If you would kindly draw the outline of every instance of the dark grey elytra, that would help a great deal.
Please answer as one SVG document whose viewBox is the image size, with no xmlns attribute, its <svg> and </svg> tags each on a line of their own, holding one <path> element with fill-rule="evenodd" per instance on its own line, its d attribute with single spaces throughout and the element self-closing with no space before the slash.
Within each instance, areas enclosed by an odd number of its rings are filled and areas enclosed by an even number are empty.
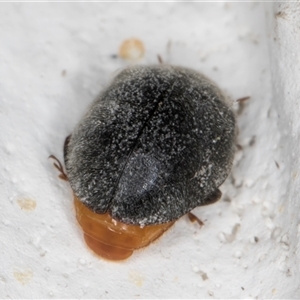
<svg viewBox="0 0 300 300">
<path fill-rule="evenodd" d="M 235 117 L 224 96 L 217 86 L 204 76 L 190 69 L 164 65 L 156 66 L 137 66 L 128 68 L 119 73 L 111 84 L 92 104 L 86 114 L 74 130 L 71 136 L 66 140 L 64 154 L 67 175 L 74 193 L 88 208 L 97 213 L 110 213 L 113 218 L 127 224 L 147 225 L 164 223 L 178 219 L 196 207 L 216 202 L 222 196 L 218 188 L 224 182 L 230 171 L 234 154 L 236 129 L 235 128 Z"/>
</svg>

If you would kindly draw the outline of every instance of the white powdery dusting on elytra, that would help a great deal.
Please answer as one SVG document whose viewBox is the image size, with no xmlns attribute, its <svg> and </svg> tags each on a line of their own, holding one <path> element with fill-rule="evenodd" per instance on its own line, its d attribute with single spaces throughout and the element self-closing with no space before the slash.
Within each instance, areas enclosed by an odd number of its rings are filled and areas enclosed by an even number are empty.
<svg viewBox="0 0 300 300">
<path fill-rule="evenodd" d="M 112 217 L 124 223 L 149 225 L 165 223 L 178 219 L 199 205 L 204 205 L 215 200 L 216 194 L 221 195 L 218 189 L 230 172 L 234 154 L 236 135 L 235 117 L 227 105 L 222 94 L 216 86 L 205 77 L 193 70 L 174 66 L 157 65 L 153 66 L 138 66 L 127 68 L 117 76 L 110 86 L 95 100 L 88 113 L 75 128 L 64 148 L 64 157 L 67 176 L 74 193 L 93 211 L 99 213 L 112 212 Z M 108 112 L 111 101 L 118 102 L 120 107 L 119 111 L 113 114 Z M 190 174 L 198 173 L 200 167 L 206 170 L 203 175 L 191 178 Z M 98 120 L 103 121 L 101 126 L 95 126 Z M 224 111 L 221 119 L 218 114 L 220 110 Z M 221 132 L 223 139 L 217 138 Z M 187 93 L 187 90 L 192 90 L 193 94 Z"/>
<path fill-rule="evenodd" d="M 284 2 L 276 4 L 244 3 L 75 3 L 44 3 L 40 6 L 33 3 L 0 3 L 1 66 L 0 71 L 0 122 L 1 134 L 0 163 L 4 170 L 0 173 L 1 193 L 0 213 L 1 219 L 0 298 L 63 298 L 67 297 L 94 298 L 172 298 L 297 298 L 299 294 L 300 231 L 299 208 L 299 162 L 297 158 L 299 123 L 298 101 L 299 63 L 297 56 L 300 51 L 296 37 L 299 24 L 297 3 Z M 238 116 L 239 130 L 238 144 L 242 147 L 235 161 L 233 170 L 226 183 L 222 185 L 223 200 L 209 206 L 195 209 L 194 213 L 206 223 L 201 229 L 182 218 L 160 239 L 148 247 L 137 252 L 128 260 L 121 263 L 111 263 L 94 256 L 84 244 L 82 233 L 76 224 L 72 194 L 68 184 L 59 180 L 56 171 L 47 157 L 52 153 L 61 159 L 64 139 L 70 134 L 97 93 L 108 84 L 117 69 L 122 69 L 127 63 L 113 57 L 123 40 L 133 36 L 142 40 L 146 48 L 143 64 L 157 64 L 156 54 L 160 54 L 165 62 L 195 69 L 213 79 L 230 97 L 232 102 L 241 97 L 250 96 L 242 114 Z M 36 207 L 30 211 L 19 209 L 18 200 L 27 198 L 36 202 Z M 272 91 L 270 72 L 272 67 L 274 95 Z M 266 17 L 270 21 L 269 30 L 265 26 Z M 269 59 L 268 44 L 273 64 L 268 63 Z M 123 289 L 115 289 L 117 283 Z M 113 114 L 114 105 L 108 112 Z M 159 28 L 153 35 L 153 28 Z"/>
</svg>

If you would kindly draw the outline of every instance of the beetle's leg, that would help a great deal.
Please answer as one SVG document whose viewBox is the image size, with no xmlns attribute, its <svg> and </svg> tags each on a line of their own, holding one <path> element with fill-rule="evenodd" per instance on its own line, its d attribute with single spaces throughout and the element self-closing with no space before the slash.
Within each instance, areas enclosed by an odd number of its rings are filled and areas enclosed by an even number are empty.
<svg viewBox="0 0 300 300">
<path fill-rule="evenodd" d="M 247 96 L 240 98 L 235 101 L 237 102 L 242 102 L 246 101 L 250 99 L 250 96 Z"/>
<path fill-rule="evenodd" d="M 238 102 L 238 106 L 237 115 L 241 115 L 244 109 L 247 102 L 248 99 L 249 101 L 250 97 L 251 96 L 247 96 L 240 98 L 235 101 Z"/>
<path fill-rule="evenodd" d="M 208 205 L 214 203 L 220 199 L 222 195 L 221 191 L 218 189 L 216 189 L 209 197 L 205 198 L 202 204 L 203 205 Z M 200 226 L 204 225 L 204 222 L 202 221 L 196 216 L 190 212 L 187 214 L 191 222 L 193 222 L 197 221 L 197 222 Z"/>
<path fill-rule="evenodd" d="M 68 178 L 65 172 L 61 163 L 54 155 L 50 155 L 49 158 L 54 159 L 56 162 L 53 163 L 54 166 L 60 173 L 58 177 L 63 180 L 68 181 Z"/>
<path fill-rule="evenodd" d="M 66 162 L 67 153 L 68 149 L 69 142 L 71 137 L 71 135 L 68 135 L 65 140 L 63 150 L 65 162 Z"/>
<path fill-rule="evenodd" d="M 211 195 L 204 199 L 204 200 L 202 204 L 203 205 L 207 205 L 212 204 L 216 202 L 221 198 L 222 194 L 220 190 L 218 189 L 216 189 Z"/>
<path fill-rule="evenodd" d="M 189 212 L 188 214 L 187 212 L 187 215 L 189 219 L 191 222 L 195 222 L 196 221 L 200 226 L 201 228 L 204 224 L 205 223 L 201 220 L 195 215 L 193 213 Z"/>
<path fill-rule="evenodd" d="M 159 64 L 164 64 L 163 60 L 160 54 L 157 54 L 157 57 Z"/>
</svg>

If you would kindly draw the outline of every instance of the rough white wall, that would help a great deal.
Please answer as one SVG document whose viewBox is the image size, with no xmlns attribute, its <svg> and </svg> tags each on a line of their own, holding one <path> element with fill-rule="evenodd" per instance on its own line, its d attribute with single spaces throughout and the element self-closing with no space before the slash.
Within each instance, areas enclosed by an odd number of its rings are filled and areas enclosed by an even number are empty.
<svg viewBox="0 0 300 300">
<path fill-rule="evenodd" d="M 271 58 L 271 62 L 273 93 L 273 106 L 277 111 L 278 115 L 277 119 L 278 127 L 281 137 L 278 147 L 280 148 L 284 172 L 286 178 L 284 187 L 285 195 L 280 201 L 284 208 L 283 215 L 280 221 L 283 231 L 285 231 L 290 248 L 288 252 L 282 255 L 282 261 L 286 262 L 287 276 L 296 276 L 300 277 L 300 206 L 300 178 L 299 174 L 300 164 L 299 158 L 300 140 L 300 124 L 299 120 L 300 112 L 300 9 L 300 4 L 297 0 L 296 2 L 287 2 L 275 3 L 269 19 L 269 28 L 270 32 L 269 41 Z M 294 289 L 295 291 L 294 297 L 300 298 L 300 279 Z"/>
<path fill-rule="evenodd" d="M 299 3 L 274 4 L 242 3 L 0 3 L 0 142 L 0 192 L 0 298 L 65 298 L 69 297 L 84 298 L 145 298 L 150 297 L 175 298 L 299 298 L 299 293 L 299 162 L 298 158 L 299 144 Z M 218 203 L 194 211 L 206 224 L 201 229 L 183 217 L 159 240 L 145 249 L 138 251 L 129 259 L 121 263 L 107 262 L 93 255 L 85 246 L 80 228 L 76 224 L 70 189 L 66 183 L 58 180 L 56 171 L 47 158 L 52 153 L 61 159 L 63 142 L 92 100 L 110 80 L 117 69 L 128 63 L 112 57 L 123 40 L 133 35 L 144 42 L 147 51 L 141 63 L 157 63 L 156 54 L 160 54 L 166 62 L 197 69 L 216 81 L 232 99 L 251 96 L 238 118 L 240 134 L 238 143 L 243 147 L 237 153 L 233 172 L 222 188 L 224 196 Z"/>
</svg>

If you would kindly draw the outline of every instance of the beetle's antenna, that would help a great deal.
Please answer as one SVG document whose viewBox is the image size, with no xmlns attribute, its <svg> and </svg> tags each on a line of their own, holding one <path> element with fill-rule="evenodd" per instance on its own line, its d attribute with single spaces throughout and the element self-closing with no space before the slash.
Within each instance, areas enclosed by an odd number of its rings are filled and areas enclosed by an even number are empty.
<svg viewBox="0 0 300 300">
<path fill-rule="evenodd" d="M 58 177 L 63 180 L 66 181 L 68 181 L 68 178 L 65 172 L 61 163 L 54 155 L 50 155 L 48 158 L 54 159 L 56 162 L 53 163 L 54 166 L 60 173 Z"/>
</svg>

